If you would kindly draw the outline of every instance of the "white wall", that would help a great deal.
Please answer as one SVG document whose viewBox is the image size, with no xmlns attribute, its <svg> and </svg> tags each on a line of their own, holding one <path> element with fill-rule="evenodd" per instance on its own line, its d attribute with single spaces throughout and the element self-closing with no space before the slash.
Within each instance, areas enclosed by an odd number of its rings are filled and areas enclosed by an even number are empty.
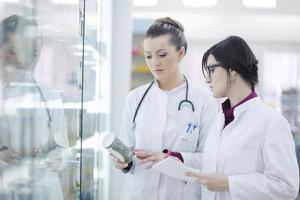
<svg viewBox="0 0 300 200">
<path fill-rule="evenodd" d="M 113 19 L 112 26 L 112 43 L 111 56 L 112 60 L 111 77 L 111 109 L 110 130 L 114 133 L 118 134 L 124 103 L 127 95 L 130 89 L 131 67 L 131 56 L 132 34 L 132 11 L 131 0 L 113 0 L 113 11 L 112 15 Z M 110 196 L 110 200 L 119 200 L 123 184 L 124 178 L 124 174 L 118 170 L 111 167 Z"/>
</svg>

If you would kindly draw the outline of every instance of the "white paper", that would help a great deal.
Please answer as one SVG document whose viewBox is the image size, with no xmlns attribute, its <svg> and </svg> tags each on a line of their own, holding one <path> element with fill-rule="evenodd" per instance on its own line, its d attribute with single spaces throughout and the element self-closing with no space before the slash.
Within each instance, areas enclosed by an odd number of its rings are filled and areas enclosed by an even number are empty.
<svg viewBox="0 0 300 200">
<path fill-rule="evenodd" d="M 194 168 L 189 167 L 180 162 L 176 160 L 170 156 L 170 157 L 167 158 L 163 160 L 152 166 L 152 169 L 157 171 L 163 174 L 171 177 L 177 179 L 190 182 L 196 182 L 197 179 L 193 177 L 185 176 L 186 172 L 193 172 L 197 173 L 201 171 Z"/>
</svg>

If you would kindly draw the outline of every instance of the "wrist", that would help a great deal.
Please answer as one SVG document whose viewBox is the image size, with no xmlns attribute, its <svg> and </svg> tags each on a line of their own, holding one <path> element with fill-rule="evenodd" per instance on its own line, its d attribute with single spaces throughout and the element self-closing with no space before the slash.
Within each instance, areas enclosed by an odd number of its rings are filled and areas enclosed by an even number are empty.
<svg viewBox="0 0 300 200">
<path fill-rule="evenodd" d="M 164 153 L 166 154 L 166 158 L 170 156 L 176 157 L 177 158 L 182 162 L 184 163 L 184 160 L 181 154 L 182 153 L 176 152 L 174 152 L 167 149 L 164 149 L 163 152 Z"/>
<path fill-rule="evenodd" d="M 133 161 L 130 162 L 126 165 L 128 166 L 122 169 L 121 170 L 125 173 L 129 172 L 131 168 L 133 165 Z"/>
<path fill-rule="evenodd" d="M 169 149 L 164 149 L 162 152 L 164 156 L 164 158 L 169 158 L 167 157 L 171 156 L 171 151 L 167 150 Z"/>
<path fill-rule="evenodd" d="M 224 175 L 223 178 L 223 187 L 225 191 L 229 191 L 229 180 L 228 176 Z"/>
<path fill-rule="evenodd" d="M 229 181 L 228 176 L 226 176 L 225 181 L 226 189 L 229 190 Z"/>
</svg>

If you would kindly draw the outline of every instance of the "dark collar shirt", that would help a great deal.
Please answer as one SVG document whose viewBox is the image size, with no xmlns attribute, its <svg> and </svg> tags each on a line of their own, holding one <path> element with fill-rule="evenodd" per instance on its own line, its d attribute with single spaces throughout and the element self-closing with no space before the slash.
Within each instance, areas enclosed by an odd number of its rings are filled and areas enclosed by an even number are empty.
<svg viewBox="0 0 300 200">
<path fill-rule="evenodd" d="M 257 95 L 255 91 L 252 91 L 250 95 L 249 95 L 236 105 L 232 107 L 231 107 L 229 98 L 225 101 L 222 103 L 222 108 L 224 115 L 225 119 L 224 128 L 230 123 L 234 120 L 234 109 L 240 105 L 253 98 L 257 97 Z"/>
</svg>

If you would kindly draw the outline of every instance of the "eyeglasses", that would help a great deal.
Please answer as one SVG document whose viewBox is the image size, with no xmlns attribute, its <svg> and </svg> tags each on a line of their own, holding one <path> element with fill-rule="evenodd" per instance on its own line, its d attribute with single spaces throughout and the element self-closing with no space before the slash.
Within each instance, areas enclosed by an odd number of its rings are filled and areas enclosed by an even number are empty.
<svg viewBox="0 0 300 200">
<path fill-rule="evenodd" d="M 205 72 L 204 75 L 206 79 L 211 79 L 211 77 L 214 72 L 216 67 L 223 67 L 222 64 L 218 63 L 215 64 L 209 65 L 208 64 L 205 68 Z"/>
</svg>

